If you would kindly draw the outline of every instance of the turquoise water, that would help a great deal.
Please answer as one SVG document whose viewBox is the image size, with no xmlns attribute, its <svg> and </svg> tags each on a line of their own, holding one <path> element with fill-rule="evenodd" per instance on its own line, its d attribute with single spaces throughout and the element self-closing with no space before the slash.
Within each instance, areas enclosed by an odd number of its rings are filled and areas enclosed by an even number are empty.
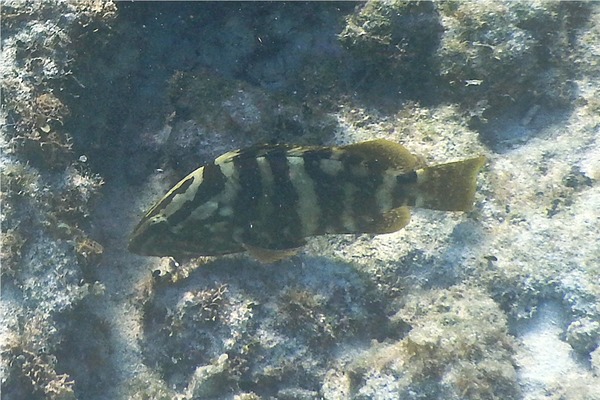
<svg viewBox="0 0 600 400">
<path fill-rule="evenodd" d="M 600 149 L 598 142 L 600 10 L 596 3 L 463 2 L 459 3 L 268 3 L 158 2 L 74 5 L 45 2 L 37 4 L 3 4 L 2 212 L 2 399 L 72 398 L 83 399 L 167 398 L 222 399 L 533 399 L 557 396 L 567 399 L 600 399 L 600 314 L 599 305 Z M 484 155 L 487 161 L 477 179 L 474 207 L 469 213 L 414 209 L 408 227 L 392 234 L 327 235 L 310 239 L 296 255 L 275 263 L 261 263 L 246 254 L 184 260 L 137 256 L 127 251 L 128 236 L 147 210 L 186 174 L 226 152 L 260 143 L 339 146 L 379 138 L 402 144 L 424 164 L 432 165 Z"/>
</svg>

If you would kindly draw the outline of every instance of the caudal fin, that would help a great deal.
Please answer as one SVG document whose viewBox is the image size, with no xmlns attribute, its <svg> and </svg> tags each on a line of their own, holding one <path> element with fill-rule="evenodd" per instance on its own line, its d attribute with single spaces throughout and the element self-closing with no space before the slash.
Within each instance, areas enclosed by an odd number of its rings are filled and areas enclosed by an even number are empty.
<svg viewBox="0 0 600 400">
<path fill-rule="evenodd" d="M 476 186 L 476 177 L 479 171 L 485 162 L 485 157 L 481 156 L 480 157 L 449 163 L 428 167 L 418 170 L 416 207 L 448 211 L 468 211 L 472 209 L 473 205 Z"/>
</svg>

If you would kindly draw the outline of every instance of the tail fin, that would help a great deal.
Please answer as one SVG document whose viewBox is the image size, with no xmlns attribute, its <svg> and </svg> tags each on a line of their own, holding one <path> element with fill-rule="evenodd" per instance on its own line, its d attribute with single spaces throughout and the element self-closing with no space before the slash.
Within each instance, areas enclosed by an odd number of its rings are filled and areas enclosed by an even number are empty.
<svg viewBox="0 0 600 400">
<path fill-rule="evenodd" d="M 481 156 L 480 157 L 449 163 L 428 167 L 418 170 L 417 191 L 416 206 L 429 209 L 449 211 L 470 211 L 473 205 L 476 186 L 476 177 L 479 171 L 485 162 L 485 157 Z"/>
</svg>

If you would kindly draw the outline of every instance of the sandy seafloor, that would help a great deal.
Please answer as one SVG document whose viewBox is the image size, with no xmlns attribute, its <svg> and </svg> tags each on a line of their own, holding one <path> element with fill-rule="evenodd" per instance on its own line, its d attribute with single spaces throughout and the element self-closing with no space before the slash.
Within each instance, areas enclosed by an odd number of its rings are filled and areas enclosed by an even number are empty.
<svg viewBox="0 0 600 400">
<path fill-rule="evenodd" d="M 596 2 L 220 3 L 2 1 L 2 132 L 1 136 L 2 250 L 0 337 L 1 399 L 543 399 L 600 400 L 600 3 Z M 244 254 L 195 260 L 179 265 L 169 259 L 135 256 L 126 250 L 127 237 L 146 209 L 188 172 L 228 150 L 265 142 L 341 145 L 376 138 L 398 141 L 431 165 L 485 154 L 488 161 L 480 174 L 474 211 L 463 214 L 416 209 L 406 229 L 387 235 L 342 235 L 313 238 L 298 256 L 267 266 Z"/>
</svg>

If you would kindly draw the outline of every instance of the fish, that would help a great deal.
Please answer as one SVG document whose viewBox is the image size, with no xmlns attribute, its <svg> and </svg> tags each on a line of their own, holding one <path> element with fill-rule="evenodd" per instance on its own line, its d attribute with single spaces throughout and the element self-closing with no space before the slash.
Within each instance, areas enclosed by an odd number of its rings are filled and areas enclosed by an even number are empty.
<svg viewBox="0 0 600 400">
<path fill-rule="evenodd" d="M 411 207 L 445 211 L 468 211 L 472 209 L 476 190 L 476 178 L 485 161 L 483 156 L 428 167 L 400 144 L 382 138 L 348 145 L 334 147 L 275 144 L 259 145 L 226 153 L 190 173 L 178 183 L 144 215 L 131 234 L 128 246 L 130 252 L 140 255 L 186 259 L 204 256 L 217 256 L 245 252 L 264 262 L 275 262 L 292 256 L 300 251 L 310 237 L 331 234 L 385 234 L 398 231 L 409 223 Z"/>
</svg>

